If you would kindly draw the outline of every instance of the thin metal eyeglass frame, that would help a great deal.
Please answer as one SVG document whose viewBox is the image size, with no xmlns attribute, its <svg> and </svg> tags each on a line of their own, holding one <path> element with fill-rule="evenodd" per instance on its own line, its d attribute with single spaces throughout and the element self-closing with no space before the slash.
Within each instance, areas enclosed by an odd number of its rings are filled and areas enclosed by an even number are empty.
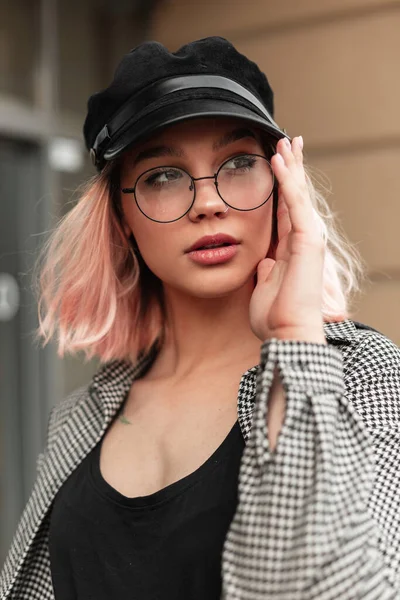
<svg viewBox="0 0 400 600">
<path fill-rule="evenodd" d="M 223 162 L 214 175 L 195 178 L 187 171 L 181 167 L 177 167 L 172 165 L 162 165 L 148 169 L 139 175 L 133 188 L 121 188 L 120 191 L 125 194 L 134 194 L 135 202 L 140 212 L 150 220 L 154 222 L 167 224 L 168 223 L 176 222 L 185 216 L 190 211 L 194 204 L 196 197 L 196 187 L 195 182 L 201 180 L 210 179 L 214 179 L 214 184 L 219 197 L 228 207 L 241 212 L 247 212 L 258 209 L 268 201 L 273 193 L 275 186 L 275 176 L 270 161 L 264 156 L 259 154 L 245 153 L 235 155 Z M 175 219 L 167 221 L 161 221 L 150 217 L 144 212 L 140 206 L 136 196 L 136 189 L 138 182 L 146 173 L 159 169 L 165 169 L 170 168 L 177 169 L 187 174 L 192 182 L 193 188 L 193 199 L 188 209 L 179 217 Z M 242 157 L 244 156 L 254 156 L 262 158 L 269 164 L 272 176 L 272 188 L 270 194 L 263 202 L 254 208 L 246 209 L 241 209 L 230 205 L 221 195 L 218 188 L 218 174 L 225 165 L 233 159 Z"/>
</svg>

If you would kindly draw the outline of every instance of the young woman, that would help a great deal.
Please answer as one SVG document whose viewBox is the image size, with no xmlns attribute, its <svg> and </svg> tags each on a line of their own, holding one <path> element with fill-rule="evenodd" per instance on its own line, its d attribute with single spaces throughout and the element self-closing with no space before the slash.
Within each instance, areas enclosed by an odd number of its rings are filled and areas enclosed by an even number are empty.
<svg viewBox="0 0 400 600">
<path fill-rule="evenodd" d="M 46 449 L 39 458 L 37 479 L 1 577 L 1 598 L 36 599 L 184 599 L 275 600 L 392 599 L 400 597 L 400 526 L 398 493 L 399 349 L 389 338 L 349 318 L 348 295 L 357 287 L 358 257 L 334 227 L 328 207 L 311 182 L 303 163 L 303 141 L 300 135 L 290 140 L 273 119 L 272 89 L 258 67 L 221 38 L 205 38 L 170 53 L 158 43 L 144 43 L 124 57 L 109 88 L 91 97 L 83 133 L 99 172 L 46 245 L 41 277 L 40 332 L 47 341 L 57 333 L 60 354 L 82 350 L 104 362 L 90 384 L 55 406 L 51 414 Z"/>
</svg>

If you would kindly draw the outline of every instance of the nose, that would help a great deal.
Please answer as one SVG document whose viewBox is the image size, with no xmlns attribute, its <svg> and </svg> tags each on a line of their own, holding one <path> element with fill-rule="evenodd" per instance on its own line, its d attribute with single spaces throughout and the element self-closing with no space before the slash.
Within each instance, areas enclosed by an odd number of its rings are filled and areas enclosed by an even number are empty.
<svg viewBox="0 0 400 600">
<path fill-rule="evenodd" d="M 216 216 L 220 217 L 226 213 L 229 207 L 224 202 L 217 192 L 216 182 L 214 176 L 197 178 L 192 182 L 195 187 L 195 198 L 188 215 L 191 220 L 200 220 Z"/>
</svg>

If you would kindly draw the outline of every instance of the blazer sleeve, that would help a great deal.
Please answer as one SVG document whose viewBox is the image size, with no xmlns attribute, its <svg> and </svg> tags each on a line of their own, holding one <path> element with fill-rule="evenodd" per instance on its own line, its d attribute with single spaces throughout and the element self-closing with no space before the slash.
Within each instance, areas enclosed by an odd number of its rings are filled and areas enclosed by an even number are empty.
<svg viewBox="0 0 400 600">
<path fill-rule="evenodd" d="M 351 391 L 346 390 L 342 351 L 333 346 L 306 342 L 271 339 L 262 344 L 261 363 L 257 376 L 257 389 L 251 434 L 243 455 L 239 480 L 239 503 L 224 546 L 223 563 L 223 598 L 231 600 L 354 600 L 399 600 L 400 592 L 379 548 L 379 530 L 368 509 L 368 503 L 374 483 L 375 463 L 372 438 L 349 396 L 357 394 L 357 383 L 367 371 L 371 360 L 379 367 L 379 357 L 362 354 L 351 361 L 353 366 L 348 374 Z M 276 367 L 286 394 L 286 414 L 275 450 L 271 452 L 268 443 L 267 421 L 268 397 Z M 399 394 L 399 390 L 385 385 L 385 370 L 381 367 L 380 376 L 369 383 L 370 400 L 380 395 Z"/>
</svg>

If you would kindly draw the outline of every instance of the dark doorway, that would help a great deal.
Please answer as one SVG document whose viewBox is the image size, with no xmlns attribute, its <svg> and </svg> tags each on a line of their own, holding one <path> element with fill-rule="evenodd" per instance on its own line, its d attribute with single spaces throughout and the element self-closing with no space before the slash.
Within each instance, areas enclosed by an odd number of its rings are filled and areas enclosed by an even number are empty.
<svg viewBox="0 0 400 600">
<path fill-rule="evenodd" d="M 45 221 L 46 202 L 41 190 L 42 168 L 41 149 L 34 145 L 0 138 L 0 564 L 3 561 L 34 480 L 37 454 L 43 446 L 45 424 L 47 420 L 44 368 L 45 353 L 33 340 L 33 332 L 37 324 L 37 307 L 31 288 L 33 263 L 37 255 L 41 227 Z"/>
</svg>

